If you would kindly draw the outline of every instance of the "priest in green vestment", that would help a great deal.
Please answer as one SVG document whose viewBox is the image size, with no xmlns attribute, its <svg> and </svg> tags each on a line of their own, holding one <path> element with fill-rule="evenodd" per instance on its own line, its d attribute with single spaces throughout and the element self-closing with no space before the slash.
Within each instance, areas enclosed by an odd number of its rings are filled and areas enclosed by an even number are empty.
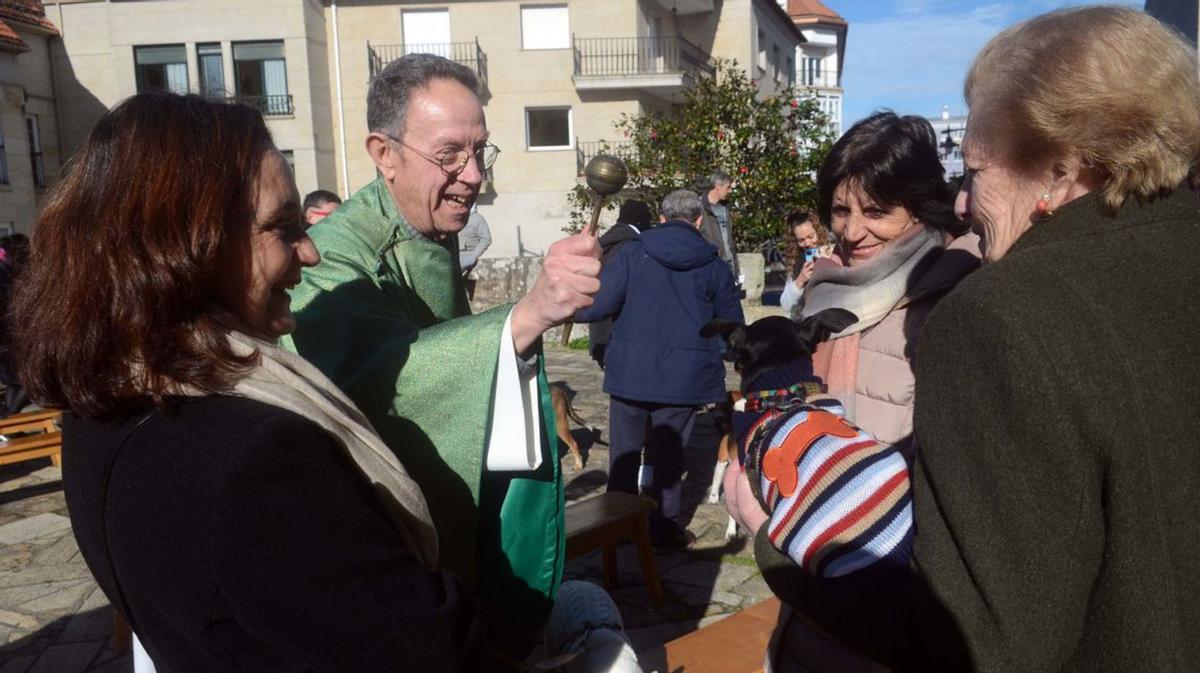
<svg viewBox="0 0 1200 673">
<path fill-rule="evenodd" d="M 464 227 L 485 173 L 499 151 L 490 144 L 473 72 L 437 55 L 413 54 L 392 63 L 373 80 L 369 93 L 367 149 L 380 175 L 309 231 L 324 260 L 308 270 L 291 294 L 298 327 L 284 343 L 321 369 L 360 407 L 425 492 L 439 537 L 439 568 L 456 572 L 477 588 L 492 644 L 521 656 L 545 620 L 561 577 L 564 553 L 563 496 L 549 393 L 540 356 L 541 334 L 589 304 L 599 285 L 599 247 L 591 236 L 574 236 L 551 245 L 533 289 L 518 302 L 471 315 L 457 256 L 456 234 Z"/>
</svg>

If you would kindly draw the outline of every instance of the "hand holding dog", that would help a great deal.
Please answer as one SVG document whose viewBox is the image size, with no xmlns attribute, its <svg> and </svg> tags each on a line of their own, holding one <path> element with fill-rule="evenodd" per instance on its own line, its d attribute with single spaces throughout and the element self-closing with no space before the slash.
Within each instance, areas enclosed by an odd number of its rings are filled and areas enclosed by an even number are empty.
<svg viewBox="0 0 1200 673">
<path fill-rule="evenodd" d="M 511 324 L 514 344 L 518 353 L 526 353 L 547 330 L 571 319 L 578 310 L 590 306 L 600 287 L 599 277 L 601 249 L 596 237 L 581 233 L 558 241 L 550 247 L 543 261 L 543 266 L 532 288 L 515 306 L 512 313 Z"/>
<path fill-rule="evenodd" d="M 723 485 L 725 496 L 726 507 L 731 517 L 752 537 L 756 535 L 759 529 L 769 518 L 767 513 L 762 507 L 752 490 L 749 480 L 735 452 L 730 458 L 729 465 L 725 473 Z"/>
</svg>

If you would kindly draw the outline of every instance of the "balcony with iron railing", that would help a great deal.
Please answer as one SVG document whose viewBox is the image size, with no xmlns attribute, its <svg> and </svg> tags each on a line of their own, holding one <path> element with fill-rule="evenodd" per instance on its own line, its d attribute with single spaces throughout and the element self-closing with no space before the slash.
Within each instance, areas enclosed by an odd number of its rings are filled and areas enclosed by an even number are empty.
<svg viewBox="0 0 1200 673">
<path fill-rule="evenodd" d="M 606 154 L 619 157 L 627 162 L 636 157 L 636 148 L 630 140 L 616 141 L 581 141 L 576 139 L 577 168 L 578 175 L 582 176 L 587 163 L 598 154 Z"/>
<path fill-rule="evenodd" d="M 837 71 L 833 69 L 823 70 L 805 69 L 802 67 L 798 72 L 798 84 L 802 86 L 816 88 L 840 88 Z"/>
<path fill-rule="evenodd" d="M 295 112 L 293 96 L 289 94 L 265 95 L 256 95 L 237 94 L 227 97 L 228 100 L 252 106 L 259 110 L 264 117 L 282 117 L 293 116 Z"/>
<path fill-rule="evenodd" d="M 682 37 L 614 37 L 610 38 L 573 38 L 574 68 L 574 83 L 579 90 L 640 88 L 672 92 L 691 86 L 700 77 L 713 75 L 715 71 L 711 56 Z"/>
<path fill-rule="evenodd" d="M 389 64 L 405 55 L 413 53 L 428 53 L 438 55 L 466 66 L 474 72 L 479 80 L 481 88 L 486 90 L 488 82 L 488 72 L 487 57 L 476 40 L 469 42 L 415 44 L 396 44 L 380 45 L 368 43 L 369 74 L 372 79 Z"/>
</svg>

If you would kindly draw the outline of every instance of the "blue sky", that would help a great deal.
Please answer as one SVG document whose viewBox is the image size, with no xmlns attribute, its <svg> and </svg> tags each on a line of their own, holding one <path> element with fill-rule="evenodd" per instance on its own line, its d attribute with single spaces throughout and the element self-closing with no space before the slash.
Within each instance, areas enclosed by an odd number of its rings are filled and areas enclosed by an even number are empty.
<svg viewBox="0 0 1200 673">
<path fill-rule="evenodd" d="M 1066 0 L 1021 0 L 1010 2 L 955 0 L 824 0 L 825 4 L 843 16 L 849 23 L 843 78 L 844 94 L 843 129 L 882 106 L 902 113 L 932 116 L 940 114 L 943 104 L 949 105 L 952 113 L 966 112 L 961 92 L 963 78 L 974 56 L 987 40 L 1008 25 L 1052 9 L 1089 3 Z M 1141 9 L 1143 0 L 1116 0 Z"/>
</svg>

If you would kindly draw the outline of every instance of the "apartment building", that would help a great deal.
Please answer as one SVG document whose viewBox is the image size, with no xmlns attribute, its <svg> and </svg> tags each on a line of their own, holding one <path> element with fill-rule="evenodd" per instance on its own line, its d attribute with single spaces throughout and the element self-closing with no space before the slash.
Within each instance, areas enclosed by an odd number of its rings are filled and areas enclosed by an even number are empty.
<svg viewBox="0 0 1200 673">
<path fill-rule="evenodd" d="M 375 178 L 375 169 L 365 151 L 367 90 L 372 75 L 407 52 L 435 52 L 473 68 L 483 84 L 482 98 L 493 143 L 502 149 L 478 202 L 492 229 L 491 257 L 539 255 L 560 236 L 569 216 L 567 193 L 578 182 L 581 169 L 602 141 L 619 146 L 612 123 L 624 115 L 667 109 L 720 57 L 736 59 L 759 83 L 764 96 L 794 81 L 796 48 L 804 38 L 785 11 L 772 0 L 446 0 L 439 2 L 360 0 L 46 0 L 50 19 L 62 34 L 52 47 L 65 149 L 77 148 L 102 111 L 140 90 L 163 89 L 240 100 L 260 107 L 278 145 L 292 162 L 301 193 L 320 187 L 349 195 Z"/>
<path fill-rule="evenodd" d="M 805 40 L 797 49 L 797 81 L 815 94 L 823 111 L 829 118 L 831 132 L 835 138 L 841 135 L 843 99 L 842 75 L 848 24 L 842 17 L 819 0 L 777 0 L 781 6 L 786 5 L 787 14 L 802 33 Z"/>
<path fill-rule="evenodd" d="M 18 232 L 26 234 L 46 188 L 58 173 L 61 164 L 54 80 L 51 66 L 50 43 L 58 34 L 57 29 L 46 17 L 41 3 L 36 0 L 7 0 L 0 3 L 0 236 Z"/>
<path fill-rule="evenodd" d="M 262 111 L 278 146 L 291 161 L 301 190 L 335 183 L 333 126 L 327 57 L 324 7 L 318 0 L 153 0 L 147 1 L 47 0 L 48 17 L 62 34 L 53 47 L 64 147 L 69 153 L 80 145 L 102 112 L 141 90 L 158 89 L 236 99 L 256 106 Z"/>
<path fill-rule="evenodd" d="M 711 71 L 713 58 L 735 58 L 768 93 L 791 82 L 794 50 L 803 38 L 784 11 L 771 0 L 578 0 L 379 3 L 373 0 L 339 0 L 329 5 L 329 43 L 338 45 L 342 88 L 339 113 L 344 120 L 347 154 L 337 163 L 343 191 L 356 189 L 375 177 L 373 165 L 357 145 L 367 132 L 365 120 L 366 83 L 373 73 L 406 52 L 437 52 L 472 67 L 484 83 L 484 104 L 492 140 L 502 151 L 479 200 L 480 211 L 490 223 L 494 242 L 487 256 L 510 257 L 541 254 L 560 236 L 570 214 L 566 195 L 602 141 L 619 147 L 624 139 L 616 137 L 612 123 L 624 115 L 669 108 L 683 90 Z"/>
</svg>

